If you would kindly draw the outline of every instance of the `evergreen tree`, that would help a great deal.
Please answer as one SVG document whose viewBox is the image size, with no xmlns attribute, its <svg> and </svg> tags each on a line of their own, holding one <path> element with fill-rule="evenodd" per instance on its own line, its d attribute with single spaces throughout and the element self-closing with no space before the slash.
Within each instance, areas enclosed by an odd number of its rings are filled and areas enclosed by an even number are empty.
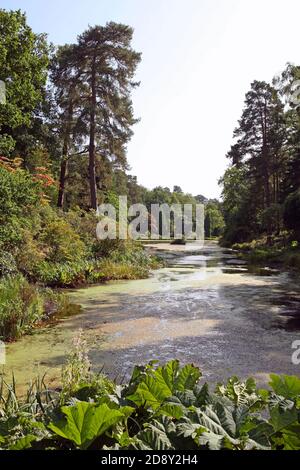
<svg viewBox="0 0 300 470">
<path fill-rule="evenodd" d="M 133 115 L 132 103 L 130 95 L 132 90 L 139 84 L 133 81 L 134 75 L 141 56 L 131 48 L 133 30 L 128 26 L 111 22 L 103 26 L 97 26 L 90 28 L 81 35 L 78 40 L 78 46 L 75 51 L 76 55 L 77 69 L 79 73 L 79 85 L 85 90 L 81 97 L 81 117 L 86 124 L 88 132 L 89 178 L 91 205 L 93 209 L 97 209 L 97 186 L 100 187 L 101 181 L 101 169 L 97 180 L 97 155 L 110 159 L 115 166 L 121 165 L 126 168 L 126 145 L 132 134 L 131 126 L 137 121 Z"/>
</svg>

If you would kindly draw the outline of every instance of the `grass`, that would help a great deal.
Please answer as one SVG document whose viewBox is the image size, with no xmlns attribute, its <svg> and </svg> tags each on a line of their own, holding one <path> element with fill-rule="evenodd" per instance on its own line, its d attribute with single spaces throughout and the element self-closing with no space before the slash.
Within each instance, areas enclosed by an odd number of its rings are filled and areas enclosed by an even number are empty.
<svg viewBox="0 0 300 470">
<path fill-rule="evenodd" d="M 45 261 L 40 262 L 32 279 L 33 282 L 41 282 L 46 285 L 52 287 L 75 287 L 104 282 L 111 280 L 125 280 L 148 278 L 151 269 L 156 269 L 162 266 L 162 262 L 154 256 L 150 255 L 141 247 L 135 245 L 122 251 L 116 250 L 111 252 L 109 256 L 104 256 L 99 258 L 95 258 L 72 262 L 56 263 Z"/>
<path fill-rule="evenodd" d="M 232 248 L 238 251 L 240 257 L 247 260 L 251 264 L 263 264 L 267 263 L 285 268 L 291 268 L 300 271 L 300 249 L 297 241 L 288 241 L 281 237 L 274 237 L 270 246 L 265 238 L 254 240 L 250 242 L 234 244 Z"/>
<path fill-rule="evenodd" d="M 28 282 L 22 275 L 17 275 L 15 276 L 8 276 L 1 281 L 0 288 L 0 336 L 2 340 L 7 341 L 13 340 L 18 338 L 23 334 L 42 318 L 44 310 L 43 308 L 44 304 L 43 298 L 38 289 L 28 283 Z"/>
<path fill-rule="evenodd" d="M 66 296 L 54 292 L 49 289 L 45 289 L 29 283 L 27 279 L 20 274 L 12 276 L 7 276 L 0 281 L 0 339 L 4 341 L 12 341 L 31 331 L 34 327 L 53 314 L 64 310 L 68 308 L 69 302 Z"/>
</svg>

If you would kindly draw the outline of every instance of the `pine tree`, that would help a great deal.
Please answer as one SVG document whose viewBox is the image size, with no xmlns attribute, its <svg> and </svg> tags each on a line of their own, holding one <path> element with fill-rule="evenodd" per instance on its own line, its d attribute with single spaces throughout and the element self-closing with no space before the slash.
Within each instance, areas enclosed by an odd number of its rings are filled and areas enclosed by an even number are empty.
<svg viewBox="0 0 300 470">
<path fill-rule="evenodd" d="M 133 81 L 134 75 L 141 56 L 131 48 L 133 30 L 128 26 L 111 22 L 103 26 L 97 26 L 90 28 L 79 37 L 75 53 L 80 85 L 84 92 L 81 96 L 81 118 L 85 122 L 88 132 L 89 178 L 91 205 L 92 209 L 97 209 L 97 188 L 101 183 L 101 170 L 97 180 L 97 156 L 110 159 L 114 165 L 120 165 L 126 168 L 126 145 L 132 134 L 131 126 L 136 122 L 133 113 L 130 92 L 139 84 Z"/>
</svg>

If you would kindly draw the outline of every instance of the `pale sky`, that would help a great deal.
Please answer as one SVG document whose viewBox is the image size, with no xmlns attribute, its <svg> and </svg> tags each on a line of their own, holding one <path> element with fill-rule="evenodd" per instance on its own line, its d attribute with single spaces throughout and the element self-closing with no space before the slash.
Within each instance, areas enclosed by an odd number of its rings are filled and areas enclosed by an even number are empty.
<svg viewBox="0 0 300 470">
<path fill-rule="evenodd" d="M 47 32 L 50 40 L 55 44 L 73 42 L 77 36 L 90 25 L 103 24 L 111 20 L 131 25 L 135 29 L 133 47 L 144 54 L 136 78 L 142 82 L 140 88 L 134 92 L 133 99 L 135 114 L 142 119 L 134 128 L 135 135 L 128 147 L 128 158 L 132 174 L 136 175 L 140 183 L 150 188 L 158 185 L 167 186 L 180 185 L 184 191 L 216 198 L 221 194 L 217 182 L 228 164 L 225 155 L 232 143 L 232 133 L 242 111 L 244 96 L 254 79 L 270 81 L 289 62 L 300 64 L 299 35 L 300 0 L 83 0 L 54 0 L 47 2 L 36 0 L 2 0 L 0 8 L 26 10 L 29 23 L 36 32 Z"/>
</svg>

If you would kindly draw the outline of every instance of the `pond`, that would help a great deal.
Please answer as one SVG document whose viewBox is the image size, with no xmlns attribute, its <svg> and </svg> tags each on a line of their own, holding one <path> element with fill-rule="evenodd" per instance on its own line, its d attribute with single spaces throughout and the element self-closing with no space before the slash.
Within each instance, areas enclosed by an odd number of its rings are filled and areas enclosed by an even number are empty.
<svg viewBox="0 0 300 470">
<path fill-rule="evenodd" d="M 91 350 L 90 357 L 95 371 L 103 368 L 111 376 L 120 380 L 129 375 L 133 365 L 155 359 L 162 361 L 177 358 L 184 363 L 191 362 L 201 367 L 205 380 L 214 382 L 223 380 L 234 374 L 241 377 L 254 376 L 261 385 L 267 383 L 269 372 L 299 375 L 300 367 L 292 363 L 292 342 L 300 338 L 300 291 L 299 278 L 290 273 L 281 272 L 265 267 L 252 267 L 239 260 L 234 252 L 220 247 L 215 242 L 207 242 L 203 248 L 193 244 L 182 246 L 159 244 L 146 247 L 165 259 L 167 266 L 154 272 L 149 279 L 111 282 L 103 285 L 70 291 L 71 300 L 83 307 L 79 314 L 67 317 L 8 346 L 5 374 L 9 377 L 13 369 L 18 384 L 22 388 L 33 377 L 47 372 L 48 381 L 54 385 L 59 382 L 61 367 L 69 350 L 73 335 L 79 328 L 83 329 Z"/>
</svg>

